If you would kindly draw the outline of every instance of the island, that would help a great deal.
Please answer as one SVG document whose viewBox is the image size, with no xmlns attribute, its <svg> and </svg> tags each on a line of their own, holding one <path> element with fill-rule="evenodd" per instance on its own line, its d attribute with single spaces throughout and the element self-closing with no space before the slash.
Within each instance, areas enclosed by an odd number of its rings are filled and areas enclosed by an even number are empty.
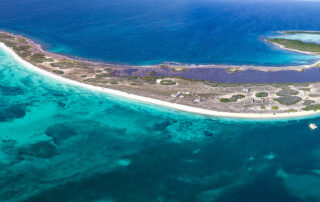
<svg viewBox="0 0 320 202">
<path fill-rule="evenodd" d="M 268 118 L 301 116 L 313 114 L 320 110 L 320 78 L 318 82 L 280 83 L 273 82 L 267 83 L 226 83 L 183 77 L 183 73 L 190 70 L 197 70 L 214 68 L 223 71 L 232 77 L 242 71 L 275 72 L 285 70 L 292 73 L 301 74 L 308 68 L 319 68 L 319 63 L 308 65 L 272 68 L 253 66 L 209 65 L 185 65 L 172 63 L 146 66 L 123 65 L 83 60 L 49 52 L 43 49 L 41 45 L 26 37 L 8 32 L 0 31 L 0 46 L 14 55 L 19 62 L 32 69 L 57 79 L 94 90 L 99 90 L 116 95 L 180 110 L 208 115 L 249 118 Z M 265 40 L 281 46 L 299 51 L 305 51 L 319 54 L 320 46 L 316 44 L 309 44 L 299 41 L 272 39 Z"/>
<path fill-rule="evenodd" d="M 320 44 L 308 42 L 304 42 L 300 40 L 289 39 L 283 38 L 279 38 L 275 37 L 277 38 L 273 38 L 265 39 L 265 40 L 279 46 L 280 48 L 298 52 L 309 54 L 314 54 L 319 55 L 320 53 Z M 320 32 L 312 31 L 286 31 L 281 33 L 288 35 L 303 34 L 320 35 Z"/>
</svg>

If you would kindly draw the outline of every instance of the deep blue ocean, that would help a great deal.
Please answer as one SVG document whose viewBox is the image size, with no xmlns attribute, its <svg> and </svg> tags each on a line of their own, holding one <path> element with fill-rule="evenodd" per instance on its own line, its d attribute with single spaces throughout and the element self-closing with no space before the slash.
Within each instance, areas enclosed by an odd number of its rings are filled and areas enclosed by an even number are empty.
<svg viewBox="0 0 320 202">
<path fill-rule="evenodd" d="M 320 129 L 312 131 L 308 126 L 311 122 L 320 125 L 320 116 L 302 117 L 298 119 L 265 121 L 215 118 L 179 112 L 91 91 L 59 82 L 38 74 L 17 63 L 11 55 L 0 49 L 0 201 L 21 202 L 63 202 L 67 201 L 94 202 L 186 202 L 190 201 L 211 202 L 320 202 Z M 320 4 L 316 2 L 248 3 L 195 0 L 166 1 L 86 0 L 70 1 L 26 0 L 6 1 L 0 0 L 0 28 L 24 34 L 44 44 L 49 50 L 81 57 L 107 61 L 136 64 L 156 63 L 166 61 L 213 63 L 288 64 L 294 62 L 311 62 L 308 57 L 278 50 L 263 43 L 259 37 L 274 30 L 285 29 L 319 29 Z"/>
<path fill-rule="evenodd" d="M 205 64 L 248 64 L 273 66 L 277 65 L 302 64 L 313 62 L 315 57 L 280 50 L 265 43 L 262 38 L 280 30 L 320 30 L 320 2 L 314 1 L 265 1 L 229 0 L 225 1 L 209 0 L 79 0 L 18 0 L 12 1 L 0 0 L 0 28 L 29 36 L 45 45 L 50 51 L 110 62 L 133 64 L 158 64 L 166 61 L 173 62 Z"/>
</svg>

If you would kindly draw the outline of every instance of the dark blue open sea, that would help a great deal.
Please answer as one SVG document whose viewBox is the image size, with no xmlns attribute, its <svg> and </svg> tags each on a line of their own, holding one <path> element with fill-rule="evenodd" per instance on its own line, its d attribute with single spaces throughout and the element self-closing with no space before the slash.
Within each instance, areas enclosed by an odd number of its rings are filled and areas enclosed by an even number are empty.
<svg viewBox="0 0 320 202">
<path fill-rule="evenodd" d="M 136 102 L 72 86 L 47 78 L 32 71 L 20 64 L 8 53 L 0 48 L 0 201 L 21 202 L 63 202 L 68 201 L 93 202 L 186 202 L 190 201 L 211 202 L 320 202 L 320 129 L 312 131 L 308 126 L 311 122 L 320 125 L 320 116 L 304 117 L 299 119 L 262 121 L 233 119 L 224 119 L 194 115 Z M 260 2 L 193 0 L 129 0 L 0 0 L 0 28 L 29 36 L 45 45 L 50 51 L 99 60 L 135 64 L 159 63 L 165 61 L 176 61 L 188 63 L 215 63 L 280 65 L 308 63 L 316 58 L 279 50 L 264 43 L 260 37 L 276 30 L 295 29 L 320 30 L 320 2 L 311 1 L 291 2 Z"/>
<path fill-rule="evenodd" d="M 320 30 L 320 1 L 272 0 L 268 1 L 256 0 L 158 0 L 21 0 L 0 0 L 0 29 L 21 33 L 39 41 L 50 51 L 99 60 L 111 62 L 131 64 L 155 64 L 167 61 L 173 62 L 207 64 L 248 64 L 273 66 L 277 65 L 304 64 L 312 62 L 318 58 L 280 50 L 265 43 L 262 38 L 279 30 Z"/>
</svg>

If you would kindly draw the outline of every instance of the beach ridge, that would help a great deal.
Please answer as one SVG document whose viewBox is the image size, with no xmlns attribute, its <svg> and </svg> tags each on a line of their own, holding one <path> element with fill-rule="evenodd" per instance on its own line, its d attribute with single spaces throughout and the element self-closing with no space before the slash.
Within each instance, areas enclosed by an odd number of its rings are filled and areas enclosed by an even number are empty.
<svg viewBox="0 0 320 202">
<path fill-rule="evenodd" d="M 189 106 L 173 103 L 168 102 L 152 98 L 137 95 L 128 93 L 121 91 L 92 85 L 83 83 L 60 76 L 42 69 L 34 65 L 23 59 L 14 52 L 11 48 L 7 47 L 4 43 L 0 42 L 0 47 L 4 50 L 9 53 L 13 56 L 15 60 L 25 67 L 33 71 L 46 76 L 53 79 L 76 86 L 82 87 L 91 90 L 105 93 L 142 102 L 146 103 L 153 104 L 169 108 L 186 112 L 193 113 L 210 116 L 219 117 L 241 118 L 258 119 L 271 119 L 297 117 L 314 115 L 320 113 L 313 111 L 304 111 L 292 113 L 291 112 L 285 113 L 267 113 L 269 114 L 261 113 L 242 113 L 222 112 Z"/>
</svg>

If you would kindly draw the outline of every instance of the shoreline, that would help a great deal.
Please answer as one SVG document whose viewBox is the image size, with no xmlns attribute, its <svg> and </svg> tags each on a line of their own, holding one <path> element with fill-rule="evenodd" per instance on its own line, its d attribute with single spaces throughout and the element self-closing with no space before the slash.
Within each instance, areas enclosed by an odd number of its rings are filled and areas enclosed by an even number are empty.
<svg viewBox="0 0 320 202">
<path fill-rule="evenodd" d="M 319 60 L 309 64 L 286 65 L 280 66 L 275 65 L 273 66 L 269 66 L 249 64 L 243 64 L 239 65 L 235 64 L 201 64 L 183 63 L 171 61 L 166 61 L 162 63 L 149 65 L 136 65 L 116 63 L 91 60 L 87 58 L 83 58 L 74 56 L 60 54 L 52 52 L 45 50 L 43 46 L 39 43 L 37 43 L 31 39 L 26 37 L 22 35 L 0 30 L 0 33 L 5 33 L 15 37 L 20 37 L 28 40 L 28 44 L 29 43 L 41 50 L 45 53 L 49 55 L 61 58 L 69 59 L 92 64 L 99 65 L 110 66 L 114 66 L 120 68 L 159 68 L 163 65 L 173 68 L 185 67 L 189 69 L 198 68 L 206 68 L 229 69 L 237 71 L 241 71 L 252 70 L 264 72 L 290 71 L 299 71 L 307 69 L 316 68 L 320 65 L 320 55 L 315 54 L 311 52 L 305 52 L 287 48 L 281 45 L 268 41 L 265 39 L 263 40 L 267 43 L 270 43 L 284 50 L 310 55 L 319 56 Z M 278 31 L 281 33 L 283 31 Z"/>
<path fill-rule="evenodd" d="M 280 49 L 289 51 L 294 52 L 296 52 L 309 55 L 319 56 L 320 55 L 312 52 L 304 51 L 302 51 L 293 49 L 287 48 L 283 45 L 279 44 L 269 41 L 266 39 L 263 40 L 274 45 L 275 46 L 279 47 Z M 318 64 L 318 62 L 315 63 L 310 66 Z M 307 66 L 309 66 L 308 64 Z"/>
<path fill-rule="evenodd" d="M 314 111 L 285 112 L 273 113 L 247 113 L 225 112 L 217 111 L 184 105 L 170 102 L 148 97 L 133 94 L 122 91 L 88 84 L 60 76 L 40 68 L 30 63 L 19 56 L 10 48 L 4 44 L 5 43 L 0 42 L 0 48 L 1 48 L 12 56 L 19 63 L 23 66 L 31 70 L 47 77 L 53 79 L 75 86 L 81 87 L 90 90 L 104 93 L 145 103 L 151 104 L 189 113 L 198 114 L 208 116 L 226 118 L 254 119 L 258 120 L 269 119 L 277 119 L 290 118 L 310 116 L 319 114 L 320 112 Z"/>
</svg>

